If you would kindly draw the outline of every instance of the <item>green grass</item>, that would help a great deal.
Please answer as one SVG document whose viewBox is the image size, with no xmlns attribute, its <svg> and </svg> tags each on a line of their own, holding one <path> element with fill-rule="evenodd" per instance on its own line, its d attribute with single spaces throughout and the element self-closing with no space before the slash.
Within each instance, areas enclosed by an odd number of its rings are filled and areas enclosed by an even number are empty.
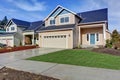
<svg viewBox="0 0 120 80">
<path fill-rule="evenodd" d="M 42 61 L 47 62 L 59 63 L 64 64 L 68 64 L 82 66 L 94 67 L 101 68 L 116 69 L 120 69 L 120 58 L 119 56 L 115 56 L 107 54 L 101 54 L 87 50 L 61 50 L 63 51 L 59 51 L 43 55 L 37 56 L 36 57 L 28 58 L 28 60 Z"/>
</svg>

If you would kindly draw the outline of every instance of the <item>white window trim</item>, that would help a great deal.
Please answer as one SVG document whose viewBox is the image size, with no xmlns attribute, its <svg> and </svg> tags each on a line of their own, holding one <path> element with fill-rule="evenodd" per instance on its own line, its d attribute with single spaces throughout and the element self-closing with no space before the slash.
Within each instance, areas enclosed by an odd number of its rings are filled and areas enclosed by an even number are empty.
<svg viewBox="0 0 120 80">
<path fill-rule="evenodd" d="M 56 21 L 54 17 L 50 17 L 49 20 L 49 25 L 55 25 L 56 23 Z M 55 24 L 50 24 L 50 20 L 55 20 Z"/>
<path fill-rule="evenodd" d="M 91 45 L 90 43 L 90 36 L 91 34 L 95 34 L 95 40 L 95 44 L 92 44 L 93 45 L 96 45 L 96 43 L 100 41 L 100 38 L 99 33 L 92 33 L 86 33 L 86 41 L 88 42 L 89 42 L 89 45 Z M 87 34 L 88 34 L 89 38 L 88 41 L 87 41 Z M 98 34 L 98 36 L 99 40 L 97 42 L 97 36 L 96 35 Z"/>
<path fill-rule="evenodd" d="M 59 15 L 59 24 L 69 24 L 70 22 L 70 15 L 67 15 L 71 13 L 69 13 L 67 14 L 65 14 Z M 64 17 L 69 17 L 69 21 L 67 22 L 61 23 L 61 18 L 66 18 Z"/>
</svg>

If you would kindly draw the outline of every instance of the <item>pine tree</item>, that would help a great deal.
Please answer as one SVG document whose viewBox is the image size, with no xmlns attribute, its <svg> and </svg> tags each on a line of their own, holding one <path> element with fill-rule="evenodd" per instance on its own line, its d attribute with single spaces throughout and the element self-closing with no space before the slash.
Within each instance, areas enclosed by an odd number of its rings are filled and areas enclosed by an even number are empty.
<svg viewBox="0 0 120 80">
<path fill-rule="evenodd" d="M 119 42 L 120 36 L 117 30 L 114 30 L 112 33 L 111 38 L 112 36 L 112 43 L 116 43 Z"/>
<path fill-rule="evenodd" d="M 115 49 L 120 48 L 120 35 L 117 30 L 114 30 L 112 33 L 111 38 L 112 36 L 111 42 L 112 40 L 112 44 Z"/>
<path fill-rule="evenodd" d="M 7 16 L 5 16 L 1 22 L 0 25 L 4 25 L 3 26 L 8 22 Z"/>
</svg>

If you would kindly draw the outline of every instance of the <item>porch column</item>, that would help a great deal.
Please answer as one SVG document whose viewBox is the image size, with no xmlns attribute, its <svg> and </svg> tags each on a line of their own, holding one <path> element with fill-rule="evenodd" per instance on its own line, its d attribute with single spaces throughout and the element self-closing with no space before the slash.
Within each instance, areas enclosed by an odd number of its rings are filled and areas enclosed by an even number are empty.
<svg viewBox="0 0 120 80">
<path fill-rule="evenodd" d="M 32 40 L 32 45 L 36 44 L 33 42 L 35 42 L 34 39 L 34 35 L 33 33 Z"/>
<path fill-rule="evenodd" d="M 103 33 L 104 45 L 106 44 L 106 24 L 103 24 Z"/>
<path fill-rule="evenodd" d="M 81 43 L 81 36 L 80 38 L 81 33 L 80 26 L 79 29 L 79 46 Z"/>
<path fill-rule="evenodd" d="M 23 33 L 23 39 L 22 44 L 25 45 L 25 35 Z"/>
</svg>

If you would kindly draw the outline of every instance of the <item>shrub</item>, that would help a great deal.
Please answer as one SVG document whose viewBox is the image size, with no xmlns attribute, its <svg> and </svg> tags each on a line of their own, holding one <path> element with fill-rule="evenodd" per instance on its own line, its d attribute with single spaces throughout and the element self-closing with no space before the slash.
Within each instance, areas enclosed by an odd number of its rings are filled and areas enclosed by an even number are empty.
<svg viewBox="0 0 120 80">
<path fill-rule="evenodd" d="M 107 38 L 105 47 L 108 48 L 112 48 L 112 41 L 108 39 Z"/>
</svg>

